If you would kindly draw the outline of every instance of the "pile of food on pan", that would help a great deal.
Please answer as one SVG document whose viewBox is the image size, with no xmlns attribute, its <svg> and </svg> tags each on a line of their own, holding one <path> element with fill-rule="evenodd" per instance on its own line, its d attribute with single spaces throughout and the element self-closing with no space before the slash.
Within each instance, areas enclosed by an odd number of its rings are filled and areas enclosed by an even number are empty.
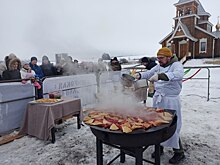
<svg viewBox="0 0 220 165">
<path fill-rule="evenodd" d="M 57 99 L 45 98 L 41 98 L 43 99 L 39 99 L 32 102 L 37 103 L 54 103 L 62 101 L 60 100 L 62 99 Z"/>
<path fill-rule="evenodd" d="M 129 133 L 136 129 L 146 129 L 164 124 L 168 124 L 172 120 L 173 116 L 172 114 L 162 109 L 147 108 L 140 111 L 139 111 L 134 115 L 126 115 L 122 113 L 114 112 L 108 112 L 97 110 L 93 110 L 88 113 L 89 114 L 84 117 L 84 123 L 94 126 L 99 126 L 108 129 L 115 131 L 113 130 L 120 130 L 125 133 Z"/>
</svg>

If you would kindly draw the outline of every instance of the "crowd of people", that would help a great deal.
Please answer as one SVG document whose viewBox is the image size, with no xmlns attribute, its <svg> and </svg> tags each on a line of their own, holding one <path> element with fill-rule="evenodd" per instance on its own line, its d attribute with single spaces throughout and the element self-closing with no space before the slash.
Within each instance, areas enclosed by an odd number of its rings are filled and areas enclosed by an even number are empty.
<svg viewBox="0 0 220 165">
<path fill-rule="evenodd" d="M 37 64 L 37 60 L 38 61 L 36 57 L 31 57 L 30 61 L 22 61 L 14 54 L 12 53 L 10 54 L 4 58 L 4 63 L 3 61 L 0 65 L 0 72 L 1 80 L 24 80 L 34 78 L 41 80 L 46 76 L 52 76 L 57 75 L 55 66 L 53 66 L 52 62 L 51 64 L 47 56 L 43 56 L 42 64 L 40 66 Z"/>
<path fill-rule="evenodd" d="M 5 61 L 0 63 L 0 80 L 14 81 L 18 81 L 22 80 L 22 82 L 25 82 L 25 80 L 29 80 L 35 78 L 39 80 L 40 81 L 44 80 L 46 77 L 61 76 L 66 76 L 80 74 L 85 74 L 93 72 L 103 72 L 108 70 L 111 71 L 120 71 L 122 68 L 120 63 L 117 58 L 117 57 L 112 58 L 109 63 L 104 63 L 102 59 L 100 60 L 99 58 L 98 63 L 88 62 L 83 62 L 79 63 L 77 59 L 73 60 L 71 56 L 68 56 L 59 61 L 59 63 L 54 64 L 49 60 L 48 56 L 44 55 L 42 58 L 42 62 L 39 66 L 38 58 L 34 56 L 30 58 L 30 60 L 21 61 L 15 54 L 12 53 L 7 56 L 5 56 L 4 60 Z"/>
</svg>

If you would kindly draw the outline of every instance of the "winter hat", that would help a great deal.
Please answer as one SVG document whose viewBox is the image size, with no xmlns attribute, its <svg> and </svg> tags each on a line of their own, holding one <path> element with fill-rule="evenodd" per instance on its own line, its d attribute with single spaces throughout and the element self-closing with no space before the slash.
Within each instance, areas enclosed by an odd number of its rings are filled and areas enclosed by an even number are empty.
<svg viewBox="0 0 220 165">
<path fill-rule="evenodd" d="M 149 61 L 150 60 L 146 57 L 142 57 L 144 58 L 141 58 L 141 62 L 144 63 L 148 63 Z"/>
<path fill-rule="evenodd" d="M 111 59 L 110 62 L 113 63 L 114 61 L 114 63 L 118 62 L 118 61 L 117 57 L 115 57 Z"/>
<path fill-rule="evenodd" d="M 118 61 L 117 57 L 114 57 L 113 60 Z"/>
<path fill-rule="evenodd" d="M 162 48 L 158 50 L 157 55 L 157 56 L 161 56 L 172 57 L 172 52 L 169 48 L 165 47 L 162 47 Z"/>
<path fill-rule="evenodd" d="M 27 63 L 29 66 L 29 61 L 27 60 L 23 61 L 22 62 L 22 66 L 26 65 Z"/>
<path fill-rule="evenodd" d="M 31 61 L 36 60 L 37 62 L 37 58 L 35 57 L 31 57 Z"/>
</svg>

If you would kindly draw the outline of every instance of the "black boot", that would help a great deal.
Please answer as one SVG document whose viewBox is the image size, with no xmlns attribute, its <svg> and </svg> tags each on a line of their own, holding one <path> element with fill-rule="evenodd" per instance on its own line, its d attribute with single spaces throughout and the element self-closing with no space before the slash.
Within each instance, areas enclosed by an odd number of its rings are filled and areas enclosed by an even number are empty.
<svg viewBox="0 0 220 165">
<path fill-rule="evenodd" d="M 163 155 L 164 154 L 164 150 L 163 152 L 164 147 L 162 146 L 160 146 L 160 155 Z M 155 158 L 155 150 L 151 155 L 152 158 Z"/>
<path fill-rule="evenodd" d="M 170 164 L 176 164 L 180 162 L 181 160 L 185 158 L 184 152 L 176 153 L 174 151 L 174 155 L 169 161 Z"/>
</svg>

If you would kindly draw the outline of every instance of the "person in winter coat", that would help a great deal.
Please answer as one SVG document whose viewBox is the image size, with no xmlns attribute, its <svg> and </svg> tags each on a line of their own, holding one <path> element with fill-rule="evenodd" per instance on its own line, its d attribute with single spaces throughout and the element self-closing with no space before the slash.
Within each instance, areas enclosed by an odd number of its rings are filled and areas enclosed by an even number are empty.
<svg viewBox="0 0 220 165">
<path fill-rule="evenodd" d="M 41 85 L 40 84 L 36 78 L 35 75 L 36 75 L 34 71 L 33 71 L 29 65 L 29 62 L 24 61 L 23 64 L 23 66 L 20 71 L 22 80 L 23 85 L 24 84 L 29 83 L 33 83 L 34 86 L 37 87 L 38 91 L 39 90 L 41 89 Z"/>
<path fill-rule="evenodd" d="M 40 85 L 40 86 L 36 88 L 39 89 L 35 92 L 37 92 L 36 97 L 37 95 L 37 99 L 39 99 L 43 98 L 43 90 L 42 85 L 43 85 L 42 81 L 44 77 L 44 75 L 40 66 L 37 65 L 37 58 L 35 57 L 31 57 L 31 63 L 30 61 L 29 65 L 31 68 L 31 69 L 35 71 L 35 76 L 37 80 L 37 81 Z"/>
<path fill-rule="evenodd" d="M 30 66 L 32 70 L 34 70 L 37 77 L 39 77 L 39 80 L 42 80 L 44 76 L 44 74 L 40 66 L 37 65 L 37 58 L 35 57 L 31 57 L 31 62 L 29 63 L 29 67 Z"/>
<path fill-rule="evenodd" d="M 36 77 L 35 76 L 35 71 L 33 71 L 29 65 L 29 62 L 24 61 L 23 64 L 23 65 L 20 71 L 21 75 L 22 80 L 23 79 L 28 79 Z"/>
<path fill-rule="evenodd" d="M 3 80 L 16 80 L 21 79 L 20 69 L 21 67 L 21 62 L 18 58 L 14 58 L 10 60 L 7 65 L 7 68 L 4 72 L 3 70 L 3 75 L 2 73 Z"/>
<path fill-rule="evenodd" d="M 143 57 L 144 58 L 140 58 L 142 59 L 140 60 L 142 65 L 144 65 L 147 70 L 149 70 L 153 68 L 153 67 L 157 65 L 157 63 L 153 60 L 152 59 L 147 57 Z"/>
<path fill-rule="evenodd" d="M 120 71 L 122 69 L 121 66 L 121 65 L 118 60 L 117 57 L 113 57 L 115 58 L 111 59 L 110 64 L 111 70 L 116 71 Z"/>
<path fill-rule="evenodd" d="M 3 71 L 7 70 L 8 66 L 10 60 L 14 58 L 17 58 L 15 54 L 12 53 L 7 56 L 5 56 L 4 61 L 5 62 L 0 63 L 0 74 L 2 77 Z"/>
<path fill-rule="evenodd" d="M 53 62 L 52 64 L 47 56 L 43 56 L 42 59 L 42 65 L 40 65 L 41 68 L 44 75 L 45 76 L 52 76 L 56 75 L 56 69 L 53 64 Z"/>
<path fill-rule="evenodd" d="M 72 60 L 72 57 L 70 56 L 68 56 L 64 59 L 66 60 L 61 60 L 62 64 L 61 63 L 62 67 L 62 71 L 64 76 L 74 75 L 78 74 L 76 73 L 75 64 Z"/>
<path fill-rule="evenodd" d="M 139 73 L 137 73 L 133 76 L 137 79 L 146 79 L 152 82 L 154 82 L 155 88 L 155 93 L 153 97 L 153 107 L 158 108 L 160 108 L 176 110 L 177 120 L 177 128 L 173 136 L 169 139 L 161 144 L 160 151 L 162 155 L 163 153 L 163 147 L 172 147 L 174 152 L 174 153 L 173 157 L 169 160 L 169 163 L 174 164 L 178 163 L 181 160 L 185 157 L 183 149 L 181 144 L 180 137 L 180 132 L 182 124 L 181 109 L 180 97 L 179 95 L 182 89 L 182 81 L 184 74 L 184 70 L 182 64 L 179 62 L 177 57 L 172 55 L 171 49 L 164 47 L 157 52 L 157 57 L 159 64 L 152 68 L 152 69 L 145 72 Z M 152 157 L 155 157 L 155 151 L 152 155 Z"/>
<path fill-rule="evenodd" d="M 3 70 L 4 72 L 7 68 L 4 62 L 1 62 L 0 65 L 0 76 L 2 76 L 3 72 Z"/>
</svg>

